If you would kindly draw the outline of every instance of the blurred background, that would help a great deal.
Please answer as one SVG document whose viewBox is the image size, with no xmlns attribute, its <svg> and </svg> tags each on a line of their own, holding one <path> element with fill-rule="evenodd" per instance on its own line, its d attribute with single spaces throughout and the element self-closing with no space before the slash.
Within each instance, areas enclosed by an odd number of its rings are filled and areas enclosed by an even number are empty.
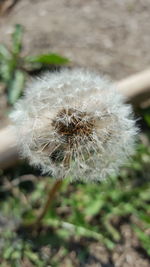
<svg viewBox="0 0 150 267">
<path fill-rule="evenodd" d="M 0 263 L 2 267 L 12 266 L 17 267 L 40 266 L 38 267 L 52 266 L 69 267 L 73 266 L 128 267 L 150 267 L 150 146 L 150 101 L 133 106 L 141 131 L 136 154 L 121 171 L 119 177 L 110 177 L 106 183 L 93 184 L 71 183 L 65 180 L 53 203 L 45 217 L 40 228 L 36 229 L 23 226 L 24 222 L 29 223 L 36 218 L 45 201 L 47 189 L 52 187 L 54 181 L 52 177 L 43 177 L 38 170 L 31 168 L 27 163 L 15 158 L 14 162 L 0 167 Z M 101 0 L 20 0 L 0 0 L 0 132 L 10 123 L 8 116 L 16 102 L 23 93 L 26 81 L 31 77 L 39 75 L 45 70 L 54 71 L 63 67 L 84 67 L 102 74 L 107 75 L 114 81 L 118 81 L 131 75 L 149 68 L 150 60 L 149 48 L 150 44 L 150 0 L 113 0 L 109 1 Z M 0 138 L 1 147 L 5 138 Z"/>
</svg>

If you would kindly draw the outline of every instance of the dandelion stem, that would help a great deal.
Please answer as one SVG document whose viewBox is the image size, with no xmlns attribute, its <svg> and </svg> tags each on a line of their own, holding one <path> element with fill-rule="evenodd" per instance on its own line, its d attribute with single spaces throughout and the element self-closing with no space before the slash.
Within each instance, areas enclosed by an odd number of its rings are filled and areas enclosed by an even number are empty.
<svg viewBox="0 0 150 267">
<path fill-rule="evenodd" d="M 39 224 L 45 216 L 48 210 L 51 205 L 54 198 L 57 192 L 60 188 L 62 184 L 63 180 L 59 180 L 55 181 L 55 182 L 52 187 L 48 193 L 48 195 L 47 200 L 41 212 L 36 220 L 34 224 L 36 225 L 40 225 Z"/>
<path fill-rule="evenodd" d="M 45 216 L 48 210 L 52 203 L 57 192 L 60 188 L 63 182 L 63 179 L 59 179 L 61 180 L 56 180 L 49 192 L 48 191 L 48 196 L 45 204 L 41 212 L 36 220 L 34 224 L 36 227 L 39 226 L 40 223 Z M 65 156 L 63 164 L 65 168 L 69 168 L 71 157 L 70 153 L 69 153 Z"/>
</svg>

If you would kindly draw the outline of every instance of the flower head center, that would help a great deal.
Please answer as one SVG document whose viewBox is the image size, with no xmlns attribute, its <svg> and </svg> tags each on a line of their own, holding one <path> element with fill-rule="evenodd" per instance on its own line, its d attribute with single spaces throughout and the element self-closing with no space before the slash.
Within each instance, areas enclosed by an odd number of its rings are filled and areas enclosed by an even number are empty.
<svg viewBox="0 0 150 267">
<path fill-rule="evenodd" d="M 64 138 L 65 138 L 66 142 L 71 144 L 76 138 L 85 138 L 86 136 L 86 139 L 90 138 L 93 131 L 94 125 L 94 120 L 91 115 L 86 113 L 86 112 L 81 111 L 71 108 L 67 109 L 65 108 L 60 111 L 59 112 L 56 117 L 53 121 L 52 124 L 56 131 L 58 135 L 59 135 Z"/>
</svg>

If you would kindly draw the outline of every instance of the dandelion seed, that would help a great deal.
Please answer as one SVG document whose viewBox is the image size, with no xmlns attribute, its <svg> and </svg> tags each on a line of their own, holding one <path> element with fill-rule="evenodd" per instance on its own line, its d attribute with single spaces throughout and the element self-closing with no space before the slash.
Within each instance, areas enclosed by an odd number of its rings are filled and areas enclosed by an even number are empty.
<svg viewBox="0 0 150 267">
<path fill-rule="evenodd" d="M 58 178 L 69 175 L 72 179 L 88 181 L 96 181 L 104 180 L 108 175 L 117 174 L 119 169 L 134 152 L 135 142 L 135 137 L 137 133 L 137 129 L 135 125 L 135 121 L 132 115 L 132 110 L 131 106 L 124 103 L 123 97 L 117 92 L 112 84 L 105 78 L 90 72 L 78 69 L 73 70 L 63 70 L 57 73 L 47 73 L 30 84 L 26 91 L 24 98 L 17 103 L 14 111 L 11 116 L 15 124 L 20 148 L 23 157 L 27 157 L 31 164 L 40 167 L 43 173 L 48 173 Z"/>
</svg>

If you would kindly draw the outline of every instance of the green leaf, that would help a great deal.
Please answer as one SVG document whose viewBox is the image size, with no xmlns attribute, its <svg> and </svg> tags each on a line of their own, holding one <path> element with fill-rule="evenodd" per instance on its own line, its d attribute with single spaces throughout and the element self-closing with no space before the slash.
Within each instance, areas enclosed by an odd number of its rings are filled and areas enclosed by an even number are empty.
<svg viewBox="0 0 150 267">
<path fill-rule="evenodd" d="M 68 59 L 57 54 L 53 54 L 54 53 L 50 54 L 46 54 L 34 56 L 26 57 L 26 59 L 25 60 L 30 63 L 39 63 L 46 64 L 59 65 L 64 64 L 69 62 L 69 60 Z"/>
<path fill-rule="evenodd" d="M 111 219 L 111 216 L 107 216 L 103 221 L 106 229 L 107 229 L 107 230 L 112 236 L 115 241 L 119 241 L 120 239 L 120 235 L 118 231 L 117 232 L 117 228 L 116 230 L 111 223 L 112 222 L 108 220 Z"/>
<path fill-rule="evenodd" d="M 12 50 L 13 54 L 18 55 L 20 53 L 22 46 L 22 42 L 23 28 L 20 24 L 16 24 L 14 33 L 12 35 Z"/>
<path fill-rule="evenodd" d="M 26 257 L 27 255 L 28 259 L 29 259 L 36 265 L 34 266 L 40 267 L 44 267 L 44 264 L 40 259 L 38 255 L 38 254 L 35 253 L 30 250 L 26 250 L 24 253 Z"/>
<path fill-rule="evenodd" d="M 2 62 L 2 63 L 0 67 L 0 77 L 4 83 L 8 84 L 8 83 L 12 77 L 12 73 L 11 62 L 9 61 L 6 61 Z"/>
<path fill-rule="evenodd" d="M 105 202 L 101 199 L 96 198 L 98 199 L 91 201 L 90 202 L 84 210 L 85 214 L 89 216 L 96 216 L 94 215 L 98 214 L 104 203 Z"/>
<path fill-rule="evenodd" d="M 18 99 L 21 95 L 23 91 L 25 80 L 25 76 L 23 72 L 19 70 L 16 70 L 14 78 L 11 83 L 11 86 L 9 87 L 8 96 L 8 102 L 13 105 Z"/>
<path fill-rule="evenodd" d="M 144 248 L 147 252 L 148 255 L 150 255 L 150 238 L 148 234 L 147 234 L 142 230 L 134 224 L 133 227 L 133 228 L 142 244 Z"/>
<path fill-rule="evenodd" d="M 12 246 L 7 248 L 6 249 L 4 252 L 4 256 L 3 254 L 4 259 L 9 259 L 11 256 L 14 250 L 14 248 Z"/>
<path fill-rule="evenodd" d="M 149 114 L 145 114 L 144 117 L 144 118 L 147 123 L 149 127 L 150 125 L 150 115 Z"/>
<path fill-rule="evenodd" d="M 17 250 L 15 251 L 13 251 L 12 256 L 11 256 L 13 260 L 18 259 L 22 258 L 21 257 L 21 251 Z"/>
<path fill-rule="evenodd" d="M 8 50 L 5 45 L 0 44 L 0 63 L 2 59 L 5 60 L 10 60 L 11 56 L 10 52 Z"/>
</svg>

